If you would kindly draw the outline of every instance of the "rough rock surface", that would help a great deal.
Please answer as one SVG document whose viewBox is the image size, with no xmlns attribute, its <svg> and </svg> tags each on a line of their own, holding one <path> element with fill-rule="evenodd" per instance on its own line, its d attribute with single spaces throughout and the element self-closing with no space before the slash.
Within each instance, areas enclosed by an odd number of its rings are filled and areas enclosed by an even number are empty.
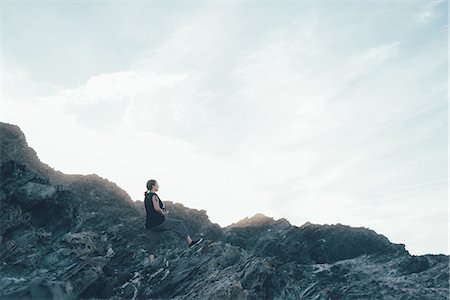
<svg viewBox="0 0 450 300">
<path fill-rule="evenodd" d="M 0 122 L 0 299 L 448 299 L 449 287 L 449 257 L 444 255 L 413 256 L 407 252 L 402 244 L 393 244 L 385 237 L 367 228 L 355 228 L 343 225 L 320 225 L 307 223 L 299 227 L 291 225 L 286 219 L 275 220 L 260 214 L 243 220 L 224 228 L 210 222 L 204 210 L 189 209 L 178 203 L 165 202 L 172 216 L 182 219 L 191 232 L 203 237 L 205 241 L 193 248 L 188 248 L 185 243 L 172 233 L 158 234 L 144 229 L 145 213 L 142 201 L 133 202 L 125 192 L 113 183 L 96 175 L 65 175 L 40 162 L 35 152 L 27 145 L 25 137 L 17 126 Z M 156 260 L 150 264 L 148 260 L 148 253 L 156 253 Z"/>
</svg>

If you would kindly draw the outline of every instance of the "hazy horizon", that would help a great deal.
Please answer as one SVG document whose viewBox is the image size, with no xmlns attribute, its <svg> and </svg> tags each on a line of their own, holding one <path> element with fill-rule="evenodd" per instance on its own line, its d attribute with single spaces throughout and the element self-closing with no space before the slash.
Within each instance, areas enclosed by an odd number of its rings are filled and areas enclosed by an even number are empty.
<svg viewBox="0 0 450 300">
<path fill-rule="evenodd" d="M 25 2 L 2 1 L 2 83 L 0 121 L 18 125 L 24 132 L 28 142 L 44 163 L 67 174 L 96 174 L 114 182 L 130 194 L 132 200 L 143 200 L 147 179 L 157 179 L 161 199 L 181 203 L 187 207 L 206 210 L 212 222 L 225 226 L 258 213 L 277 219 L 284 218 L 298 227 L 306 222 L 321 224 L 342 224 L 373 229 L 395 243 L 403 243 L 412 254 L 449 253 L 448 152 L 448 1 L 384 2 L 171 2 Z"/>
</svg>

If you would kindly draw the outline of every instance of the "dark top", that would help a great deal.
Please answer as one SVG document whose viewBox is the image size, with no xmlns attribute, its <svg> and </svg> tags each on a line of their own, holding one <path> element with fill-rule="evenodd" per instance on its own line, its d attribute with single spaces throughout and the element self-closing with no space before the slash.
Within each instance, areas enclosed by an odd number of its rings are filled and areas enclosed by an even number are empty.
<svg viewBox="0 0 450 300">
<path fill-rule="evenodd" d="M 145 227 L 148 228 L 156 227 L 157 226 L 164 222 L 165 218 L 166 217 L 162 215 L 157 212 L 156 211 L 153 206 L 152 200 L 153 194 L 154 196 L 155 194 L 158 199 L 160 208 L 164 208 L 164 205 L 157 194 L 152 192 L 147 192 L 145 198 L 144 203 L 147 215 L 146 218 L 146 222 Z"/>
</svg>

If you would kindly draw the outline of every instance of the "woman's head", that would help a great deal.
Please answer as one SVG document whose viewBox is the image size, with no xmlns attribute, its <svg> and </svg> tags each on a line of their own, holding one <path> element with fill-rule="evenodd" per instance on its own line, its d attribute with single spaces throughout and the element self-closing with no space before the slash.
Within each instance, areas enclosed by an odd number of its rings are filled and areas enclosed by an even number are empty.
<svg viewBox="0 0 450 300">
<path fill-rule="evenodd" d="M 152 179 L 148 181 L 147 182 L 147 190 L 154 192 L 157 192 L 159 188 L 159 186 L 156 180 Z"/>
</svg>

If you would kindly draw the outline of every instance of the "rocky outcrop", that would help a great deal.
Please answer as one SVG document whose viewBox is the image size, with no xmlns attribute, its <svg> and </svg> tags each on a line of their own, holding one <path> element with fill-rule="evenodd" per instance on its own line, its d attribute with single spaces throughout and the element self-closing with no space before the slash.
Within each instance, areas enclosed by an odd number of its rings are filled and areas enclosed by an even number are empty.
<svg viewBox="0 0 450 300">
<path fill-rule="evenodd" d="M 1 144 L 0 149 L 0 299 L 420 299 L 447 299 L 449 289 L 448 256 L 442 255 L 411 256 L 401 244 L 393 244 L 385 237 L 367 228 L 356 228 L 343 225 L 321 225 L 307 223 L 299 227 L 291 225 L 286 219 L 276 220 L 260 214 L 240 221 L 225 228 L 212 223 L 204 210 L 189 209 L 181 204 L 167 201 L 166 206 L 172 216 L 182 219 L 191 232 L 203 237 L 205 241 L 191 249 L 173 233 L 158 234 L 144 229 L 145 213 L 142 201 L 135 202 L 117 185 L 97 175 L 67 175 L 60 173 L 41 163 L 36 154 L 26 143 L 24 136 L 16 126 L 0 123 Z M 156 260 L 151 264 L 148 259 L 148 253 L 156 254 Z"/>
<path fill-rule="evenodd" d="M 290 225 L 287 221 L 281 220 L 275 221 L 271 218 L 259 214 L 251 218 L 247 218 L 224 229 L 226 241 L 262 257 L 273 256 L 285 263 L 291 262 L 304 263 L 332 263 L 341 260 L 354 258 L 364 254 L 380 254 L 400 252 L 407 255 L 404 244 L 391 244 L 387 238 L 369 229 L 363 228 L 354 228 L 340 224 L 334 225 L 316 225 L 308 222 L 300 227 Z"/>
</svg>

